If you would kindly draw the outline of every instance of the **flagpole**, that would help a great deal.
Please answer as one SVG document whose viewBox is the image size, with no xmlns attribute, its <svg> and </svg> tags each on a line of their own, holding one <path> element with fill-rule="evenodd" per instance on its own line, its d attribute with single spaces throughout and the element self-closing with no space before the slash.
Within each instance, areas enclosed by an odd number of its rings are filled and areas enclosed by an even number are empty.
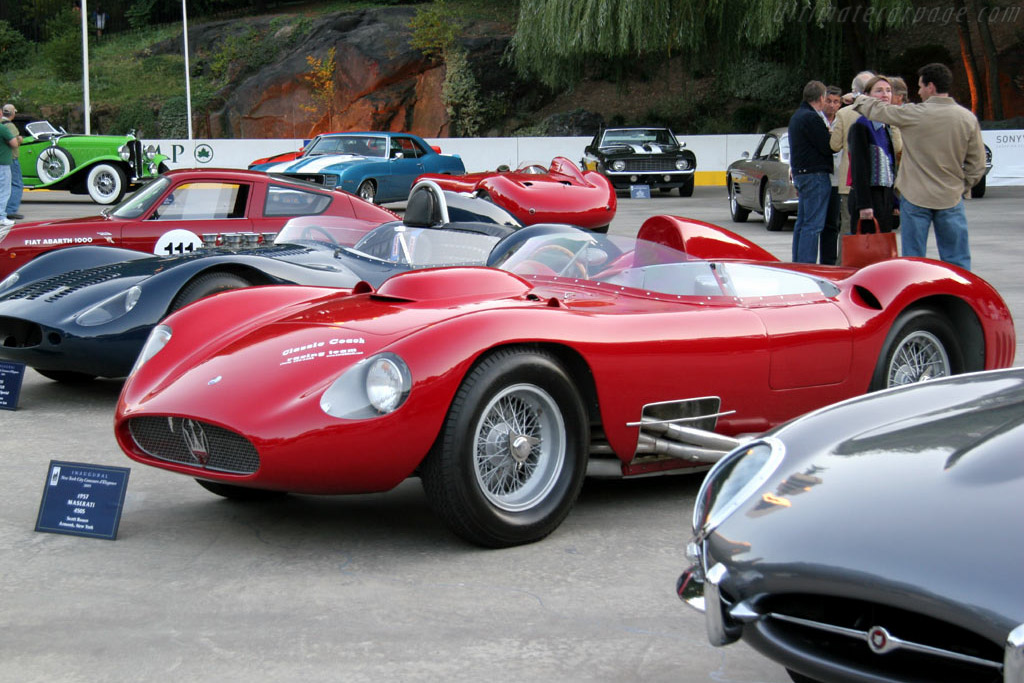
<svg viewBox="0 0 1024 683">
<path fill-rule="evenodd" d="M 184 49 L 185 76 L 186 100 L 188 140 L 193 141 L 193 131 L 190 80 L 189 53 L 186 0 L 182 0 L 183 31 Z M 194 148 L 193 150 L 193 159 L 194 157 Z"/>
<path fill-rule="evenodd" d="M 81 5 L 80 12 L 82 39 L 83 71 L 84 115 L 84 131 L 87 136 L 91 133 L 91 105 L 90 100 L 89 77 L 88 38 L 87 9 L 87 0 L 82 0 Z"/>
</svg>

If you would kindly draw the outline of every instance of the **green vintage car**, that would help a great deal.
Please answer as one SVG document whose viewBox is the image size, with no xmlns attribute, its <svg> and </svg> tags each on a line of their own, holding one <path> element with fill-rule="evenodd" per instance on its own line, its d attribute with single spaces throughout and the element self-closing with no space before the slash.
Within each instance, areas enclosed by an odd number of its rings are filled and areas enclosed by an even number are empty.
<svg viewBox="0 0 1024 683">
<path fill-rule="evenodd" d="M 75 194 L 88 194 L 97 204 L 113 204 L 120 201 L 126 192 L 133 190 L 167 170 L 166 156 L 158 154 L 152 145 L 146 147 L 131 133 L 122 136 L 69 134 L 44 120 L 25 124 L 23 132 L 24 138 L 19 151 L 19 160 L 26 189 L 42 189 L 65 190 Z"/>
</svg>

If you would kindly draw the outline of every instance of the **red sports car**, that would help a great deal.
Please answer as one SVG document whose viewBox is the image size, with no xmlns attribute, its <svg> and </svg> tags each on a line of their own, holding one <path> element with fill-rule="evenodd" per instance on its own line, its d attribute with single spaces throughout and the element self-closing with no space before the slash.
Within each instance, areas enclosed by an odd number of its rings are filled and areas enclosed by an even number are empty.
<svg viewBox="0 0 1024 683">
<path fill-rule="evenodd" d="M 499 171 L 457 175 L 424 174 L 419 179 L 431 179 L 446 190 L 469 193 L 488 198 L 512 214 L 526 226 L 540 223 L 563 222 L 604 233 L 616 214 L 617 200 L 615 190 L 605 176 L 595 171 L 582 172 L 572 161 L 563 157 L 555 157 L 549 168 L 533 163 L 525 164 L 513 171 Z"/>
<path fill-rule="evenodd" d="M 285 286 L 239 290 L 201 300 L 172 315 L 154 330 L 122 392 L 115 417 L 116 439 L 130 459 L 197 478 L 203 487 L 226 497 L 257 497 L 283 492 L 327 494 L 385 491 L 418 474 L 437 513 L 456 533 L 474 543 L 497 547 L 532 542 L 552 532 L 569 512 L 586 474 L 627 478 L 707 465 L 736 444 L 739 436 L 760 433 L 808 411 L 864 392 L 962 372 L 1005 367 L 1013 363 L 1015 335 L 1011 314 L 999 294 L 981 278 L 954 266 L 925 259 L 893 259 L 862 268 L 785 264 L 742 237 L 705 223 L 657 215 L 644 222 L 637 240 L 548 225 L 526 227 L 494 245 L 488 267 L 434 269 L 395 275 L 374 291 L 365 283 L 351 290 Z"/>
<path fill-rule="evenodd" d="M 313 184 L 253 171 L 225 169 L 169 170 L 120 203 L 95 217 L 19 223 L 9 228 L 0 228 L 0 279 L 41 254 L 57 248 L 85 245 L 109 245 L 162 255 L 187 253 L 201 247 L 203 233 L 276 233 L 292 216 L 327 215 L 350 218 L 354 228 L 366 231 L 398 217 L 394 213 L 341 191 L 332 191 Z"/>
</svg>

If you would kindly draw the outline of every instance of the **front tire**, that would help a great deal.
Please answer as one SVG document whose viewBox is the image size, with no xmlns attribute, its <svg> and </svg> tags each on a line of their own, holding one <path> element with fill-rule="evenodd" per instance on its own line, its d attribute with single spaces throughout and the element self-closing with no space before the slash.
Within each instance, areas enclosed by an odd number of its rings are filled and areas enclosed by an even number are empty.
<svg viewBox="0 0 1024 683">
<path fill-rule="evenodd" d="M 694 190 L 694 185 L 695 181 L 693 176 L 691 175 L 678 190 L 680 197 L 692 197 Z"/>
<path fill-rule="evenodd" d="M 213 272 L 202 275 L 194 280 L 181 290 L 172 303 L 170 308 L 170 312 L 176 311 L 193 302 L 208 296 L 218 293 L 251 286 L 249 282 L 240 276 L 228 273 Z"/>
<path fill-rule="evenodd" d="M 123 170 L 115 165 L 102 163 L 96 165 L 90 169 L 86 181 L 86 188 L 89 195 L 96 204 L 106 205 L 117 203 L 123 198 L 126 191 L 127 181 Z"/>
<path fill-rule="evenodd" d="M 370 203 L 374 203 L 376 194 L 376 184 L 371 180 L 365 180 L 357 187 L 357 196 Z"/>
<path fill-rule="evenodd" d="M 740 223 L 746 222 L 750 214 L 750 210 L 744 208 L 739 205 L 731 179 L 729 181 L 729 200 L 731 217 L 733 222 Z"/>
<path fill-rule="evenodd" d="M 556 529 L 569 512 L 579 492 L 586 469 L 588 446 L 588 423 L 585 408 L 565 368 L 547 352 L 503 348 L 483 360 L 466 376 L 452 403 L 438 439 L 421 472 L 424 488 L 434 510 L 457 535 L 475 544 L 496 549 L 538 541 Z"/>
<path fill-rule="evenodd" d="M 985 196 L 986 190 L 986 178 L 984 175 L 979 182 L 971 188 L 971 198 L 981 198 Z"/>
<path fill-rule="evenodd" d="M 36 161 L 36 167 L 37 175 L 43 184 L 48 184 L 56 181 L 67 175 L 75 166 L 72 156 L 67 150 L 52 145 L 43 150 L 39 155 Z"/>
<path fill-rule="evenodd" d="M 895 322 L 887 338 L 874 373 L 870 387 L 871 391 L 920 382 L 963 372 L 964 366 L 962 351 L 954 329 L 947 319 L 931 309 L 920 308 L 904 312 Z"/>
</svg>

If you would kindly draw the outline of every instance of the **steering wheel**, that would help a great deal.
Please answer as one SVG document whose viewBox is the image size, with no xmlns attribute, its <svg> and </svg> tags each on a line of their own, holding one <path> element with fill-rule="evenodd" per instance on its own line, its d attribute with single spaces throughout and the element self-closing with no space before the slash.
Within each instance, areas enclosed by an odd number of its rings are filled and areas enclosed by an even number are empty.
<svg viewBox="0 0 1024 683">
<path fill-rule="evenodd" d="M 544 262 L 542 255 L 549 253 L 565 259 L 565 264 L 559 269 L 552 266 L 559 276 L 566 275 L 566 271 L 571 267 L 575 268 L 577 277 L 583 278 L 587 278 L 587 270 L 585 265 L 577 259 L 577 255 L 567 248 L 561 245 L 555 244 L 549 244 L 538 248 L 531 256 L 531 260 Z"/>
<path fill-rule="evenodd" d="M 328 230 L 320 226 L 309 226 L 302 232 L 302 240 L 323 241 L 328 242 L 331 246 L 336 247 L 340 246 L 336 239 L 334 237 Z M 314 234 L 319 234 L 327 239 L 323 240 L 313 237 Z"/>
</svg>

